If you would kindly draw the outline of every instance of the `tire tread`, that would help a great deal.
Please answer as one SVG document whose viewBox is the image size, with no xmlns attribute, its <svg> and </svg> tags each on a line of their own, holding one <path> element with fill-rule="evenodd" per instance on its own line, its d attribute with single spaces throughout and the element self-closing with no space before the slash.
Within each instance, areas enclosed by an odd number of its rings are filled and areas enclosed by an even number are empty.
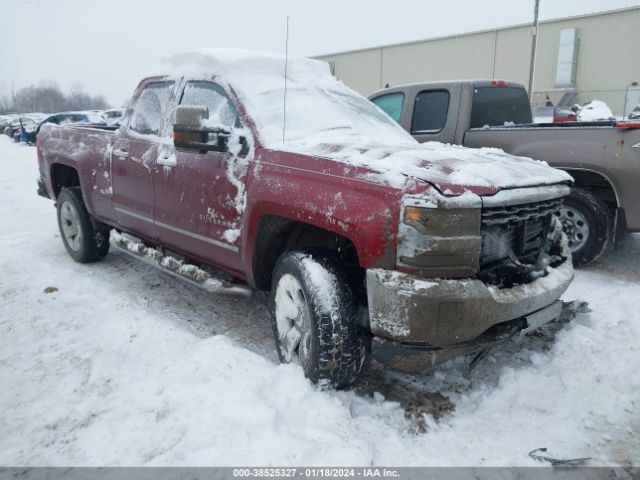
<svg viewBox="0 0 640 480">
<path fill-rule="evenodd" d="M 282 362 L 283 357 L 278 340 L 278 335 L 275 317 L 275 291 L 279 278 L 286 273 L 294 273 L 302 283 L 305 289 L 310 290 L 312 300 L 309 306 L 313 311 L 318 330 L 319 349 L 315 367 L 304 372 L 314 384 L 336 388 L 346 388 L 353 384 L 362 369 L 365 357 L 365 347 L 364 334 L 355 321 L 357 308 L 352 291 L 338 263 L 329 252 L 316 251 L 306 252 L 293 251 L 284 253 L 278 261 L 274 270 L 271 300 L 272 322 L 278 353 Z M 304 260 L 309 258 L 327 271 L 335 280 L 332 291 L 324 293 L 335 298 L 335 309 L 326 309 L 314 296 L 313 290 L 323 286 L 313 284 L 313 279 L 303 269 Z"/>
<path fill-rule="evenodd" d="M 590 231 L 593 231 L 584 247 L 573 253 L 573 264 L 577 267 L 594 261 L 602 255 L 606 249 L 611 239 L 612 231 L 612 217 L 610 209 L 604 201 L 595 194 L 587 190 L 579 188 L 572 188 L 570 195 L 565 200 L 565 204 L 573 208 L 580 209 L 590 222 Z"/>
<path fill-rule="evenodd" d="M 80 263 L 89 263 L 101 260 L 106 256 L 109 250 L 109 229 L 105 226 L 94 221 L 85 206 L 80 187 L 64 187 L 60 193 L 57 200 L 59 206 L 66 196 L 70 201 L 75 204 L 81 223 L 80 227 L 83 231 L 83 247 L 80 252 L 74 252 L 67 246 L 60 223 L 60 215 L 58 206 L 58 220 L 60 232 L 65 247 L 72 258 Z"/>
</svg>

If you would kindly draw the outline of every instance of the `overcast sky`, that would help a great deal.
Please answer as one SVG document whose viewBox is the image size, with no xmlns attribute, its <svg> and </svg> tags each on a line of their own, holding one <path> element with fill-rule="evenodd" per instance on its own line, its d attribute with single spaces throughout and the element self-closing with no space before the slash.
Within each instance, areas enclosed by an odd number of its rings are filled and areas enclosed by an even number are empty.
<svg viewBox="0 0 640 480">
<path fill-rule="evenodd" d="M 98 1 L 76 0 L 0 0 L 0 94 L 43 80 L 55 80 L 66 91 L 75 83 L 82 83 L 88 93 L 105 95 L 109 102 L 118 106 L 126 100 L 141 77 L 155 65 L 162 56 L 187 49 L 214 46 L 236 47 L 277 52 L 284 52 L 286 15 L 290 16 L 290 52 L 299 55 L 313 55 L 421 39 L 528 22 L 532 19 L 534 0 L 450 0 L 446 1 L 406 0 L 230 0 L 226 1 L 206 0 L 112 0 Z M 556 18 L 638 5 L 639 0 L 541 0 L 540 19 Z"/>
</svg>

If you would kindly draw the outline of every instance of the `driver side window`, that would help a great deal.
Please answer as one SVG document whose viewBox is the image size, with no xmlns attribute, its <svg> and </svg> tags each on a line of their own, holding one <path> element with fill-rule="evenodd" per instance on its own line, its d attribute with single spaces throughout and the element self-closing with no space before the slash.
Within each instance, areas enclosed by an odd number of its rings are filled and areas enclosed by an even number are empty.
<svg viewBox="0 0 640 480">
<path fill-rule="evenodd" d="M 205 106 L 208 110 L 208 119 L 204 122 L 207 126 L 214 127 L 221 127 L 229 129 L 241 127 L 235 107 L 224 90 L 219 86 L 213 83 L 206 81 L 191 81 L 186 84 L 180 103 L 182 105 Z"/>
<path fill-rule="evenodd" d="M 173 82 L 154 82 L 145 86 L 137 102 L 130 125 L 130 130 L 138 134 L 159 136 L 165 109 L 173 86 Z"/>
</svg>

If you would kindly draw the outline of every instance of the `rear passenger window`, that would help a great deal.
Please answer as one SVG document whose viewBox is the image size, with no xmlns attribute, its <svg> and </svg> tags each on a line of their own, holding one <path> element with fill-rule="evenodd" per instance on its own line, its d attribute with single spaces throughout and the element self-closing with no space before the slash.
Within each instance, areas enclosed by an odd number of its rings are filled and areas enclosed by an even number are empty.
<svg viewBox="0 0 640 480">
<path fill-rule="evenodd" d="M 497 126 L 527 124 L 532 122 L 531 109 L 528 95 L 525 89 L 521 87 L 496 87 L 492 86 L 475 88 L 474 92 L 470 124 L 470 128 L 482 128 L 485 126 Z"/>
<path fill-rule="evenodd" d="M 404 99 L 404 94 L 400 92 L 398 93 L 393 93 L 384 95 L 376 98 L 371 101 L 375 104 L 386 113 L 394 120 L 398 123 L 400 123 Z"/>
<path fill-rule="evenodd" d="M 166 106 L 173 86 L 173 82 L 156 82 L 147 85 L 142 92 L 135 107 L 129 130 L 144 135 L 155 135 L 159 137 Z"/>
<path fill-rule="evenodd" d="M 433 90 L 421 92 L 417 95 L 414 108 L 411 130 L 411 134 L 432 133 L 436 133 L 441 131 L 445 126 L 447 117 L 449 102 L 449 92 L 445 90 Z"/>
</svg>

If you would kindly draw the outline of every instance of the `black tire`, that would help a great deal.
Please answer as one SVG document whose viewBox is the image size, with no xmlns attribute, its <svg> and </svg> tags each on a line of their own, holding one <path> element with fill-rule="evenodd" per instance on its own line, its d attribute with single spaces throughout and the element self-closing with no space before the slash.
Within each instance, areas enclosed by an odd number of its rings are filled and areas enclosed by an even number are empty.
<svg viewBox="0 0 640 480">
<path fill-rule="evenodd" d="M 109 248 L 109 228 L 94 221 L 87 210 L 83 201 L 80 187 L 66 187 L 61 190 L 57 200 L 57 217 L 60 234 L 64 245 L 69 255 L 76 261 L 80 263 L 87 263 L 101 260 L 107 255 Z"/>
<path fill-rule="evenodd" d="M 605 250 L 611 236 L 612 224 L 611 211 L 603 200 L 589 191 L 573 187 L 569 196 L 564 199 L 563 207 L 558 214 L 569 241 L 569 247 L 572 253 L 574 267 L 581 266 L 597 259 Z M 582 233 L 576 230 L 586 226 L 586 230 Z"/>
<path fill-rule="evenodd" d="M 272 278 L 272 286 L 270 294 L 270 305 L 272 324 L 276 347 L 281 362 L 288 363 L 298 361 L 304 369 L 305 376 L 313 383 L 324 387 L 343 388 L 349 387 L 356 379 L 362 368 L 365 358 L 365 336 L 363 330 L 356 323 L 357 306 L 351 289 L 337 261 L 329 253 L 319 252 L 285 252 L 277 261 Z M 284 318 L 279 309 L 283 308 L 285 291 L 284 283 L 292 282 L 288 276 L 294 277 L 302 291 L 301 301 L 305 303 L 310 321 L 310 331 L 301 335 L 295 352 L 290 352 L 280 334 L 285 332 L 287 327 L 278 329 L 278 321 L 296 323 L 289 318 Z M 298 317 L 303 311 L 298 308 Z M 307 347 L 303 348 L 303 342 Z"/>
</svg>

